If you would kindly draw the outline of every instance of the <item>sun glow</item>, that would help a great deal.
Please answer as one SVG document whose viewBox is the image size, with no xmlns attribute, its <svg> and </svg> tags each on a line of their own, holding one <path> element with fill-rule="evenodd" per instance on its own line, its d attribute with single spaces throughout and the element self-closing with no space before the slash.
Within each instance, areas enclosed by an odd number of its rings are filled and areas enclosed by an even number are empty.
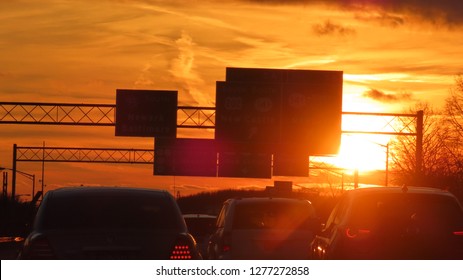
<svg viewBox="0 0 463 280">
<path fill-rule="evenodd" d="M 343 135 L 339 156 L 339 165 L 344 168 L 357 169 L 365 171 L 372 170 L 381 170 L 385 169 L 387 153 L 387 144 L 388 138 L 387 136 L 375 137 L 370 137 L 363 135 Z"/>
<path fill-rule="evenodd" d="M 352 135 L 346 134 L 342 136 L 340 150 L 338 155 L 327 160 L 327 162 L 337 167 L 352 170 L 366 171 L 381 170 L 385 170 L 388 154 L 388 146 L 389 136 L 379 135 Z"/>
<path fill-rule="evenodd" d="M 343 134 L 341 138 L 341 145 L 338 154 L 332 157 L 315 157 L 311 160 L 323 162 L 337 168 L 345 169 L 345 172 L 352 173 L 356 170 L 360 172 L 366 172 L 380 170 L 386 170 L 389 159 L 389 143 L 391 136 L 385 135 L 357 134 Z"/>
<path fill-rule="evenodd" d="M 388 143 L 391 139 L 392 135 L 378 134 L 373 134 L 377 132 L 386 133 L 391 133 L 395 131 L 395 126 L 400 124 L 395 124 L 393 116 L 381 115 L 382 113 L 391 113 L 387 105 L 365 97 L 362 93 L 369 89 L 368 84 L 369 81 L 378 81 L 384 78 L 380 75 L 354 75 L 344 74 L 343 97 L 343 112 L 353 112 L 353 114 L 343 114 L 342 119 L 342 129 L 344 132 L 341 138 L 341 144 L 338 155 L 330 158 L 326 162 L 340 168 L 362 171 L 385 170 L 388 157 Z M 354 114 L 362 112 L 367 113 L 373 113 L 378 115 L 370 115 Z M 398 77 L 401 75 L 396 75 L 393 77 Z"/>
</svg>

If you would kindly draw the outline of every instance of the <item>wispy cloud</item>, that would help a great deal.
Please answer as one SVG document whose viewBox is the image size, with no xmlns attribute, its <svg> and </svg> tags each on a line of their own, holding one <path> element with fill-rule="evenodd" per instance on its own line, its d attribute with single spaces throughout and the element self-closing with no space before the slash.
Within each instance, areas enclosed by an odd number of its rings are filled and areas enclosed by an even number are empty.
<svg viewBox="0 0 463 280">
<path fill-rule="evenodd" d="M 392 93 L 386 93 L 383 91 L 376 89 L 371 89 L 363 93 L 363 96 L 374 100 L 383 102 L 388 103 L 393 103 L 405 101 L 409 101 L 413 100 L 413 96 L 411 93 L 403 92 L 391 94 Z"/>
<path fill-rule="evenodd" d="M 383 11 L 356 11 L 355 14 L 355 18 L 358 20 L 370 22 L 376 22 L 380 24 L 380 25 L 392 27 L 399 27 L 405 24 L 406 20 L 403 15 L 400 15 Z"/>
<path fill-rule="evenodd" d="M 148 62 L 149 63 L 146 63 L 138 77 L 134 84 L 136 88 L 140 87 L 142 88 L 153 87 L 155 84 L 151 77 L 151 74 L 152 64 Z"/>
<path fill-rule="evenodd" d="M 182 31 L 181 37 L 175 41 L 176 47 L 178 52 L 178 56 L 172 60 L 169 72 L 173 76 L 174 81 L 183 92 L 192 97 L 197 104 L 202 106 L 211 105 L 210 97 L 201 92 L 200 87 L 204 82 L 201 78 L 195 67 L 195 44 L 192 38 L 186 31 Z"/>
<path fill-rule="evenodd" d="M 352 28 L 344 26 L 340 24 L 333 23 L 332 21 L 328 20 L 327 19 L 324 23 L 318 24 L 313 25 L 312 29 L 314 33 L 320 36 L 331 35 L 336 35 L 343 36 L 354 35 L 356 31 Z"/>
</svg>

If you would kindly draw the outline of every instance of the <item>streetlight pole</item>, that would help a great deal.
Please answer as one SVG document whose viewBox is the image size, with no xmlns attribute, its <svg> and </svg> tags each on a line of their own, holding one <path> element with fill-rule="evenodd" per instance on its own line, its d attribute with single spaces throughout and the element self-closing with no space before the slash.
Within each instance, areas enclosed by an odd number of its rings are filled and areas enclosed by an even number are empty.
<svg viewBox="0 0 463 280">
<path fill-rule="evenodd" d="M 16 167 L 17 149 L 17 144 L 14 144 L 13 147 L 13 153 L 12 174 L 12 197 L 13 201 L 15 199 L 16 189 Z"/>
<path fill-rule="evenodd" d="M 373 143 L 385 148 L 386 148 L 386 152 L 385 167 L 385 184 L 386 188 L 388 186 L 389 168 L 389 143 L 388 141 L 386 145 L 374 142 L 371 143 Z"/>
<path fill-rule="evenodd" d="M 35 174 L 29 174 L 22 171 L 16 170 L 16 172 L 32 180 L 32 195 L 31 197 L 33 198 L 35 194 Z"/>
<path fill-rule="evenodd" d="M 386 145 L 386 161 L 385 174 L 386 172 L 385 177 L 385 185 L 387 188 L 388 184 L 389 167 L 389 141 Z"/>
<path fill-rule="evenodd" d="M 16 173 L 18 173 L 32 180 L 32 198 L 34 197 L 35 191 L 35 174 L 31 174 L 15 169 L 17 168 L 12 168 L 0 167 L 0 170 L 8 170 L 12 171 L 13 176 L 11 177 L 15 179 L 14 180 L 12 184 L 12 196 L 13 200 L 16 196 L 15 187 L 16 181 Z"/>
</svg>

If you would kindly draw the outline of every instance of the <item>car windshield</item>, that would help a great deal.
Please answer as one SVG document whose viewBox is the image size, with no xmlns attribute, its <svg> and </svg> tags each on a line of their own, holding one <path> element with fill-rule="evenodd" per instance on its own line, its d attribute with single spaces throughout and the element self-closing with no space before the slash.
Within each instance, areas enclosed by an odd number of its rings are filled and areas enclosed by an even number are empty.
<svg viewBox="0 0 463 280">
<path fill-rule="evenodd" d="M 44 226 L 49 229 L 78 229 L 101 228 L 148 229 L 173 229 L 178 227 L 177 215 L 173 206 L 165 197 L 149 195 L 145 194 L 141 195 L 113 195 L 106 193 L 102 194 L 95 194 L 85 195 L 79 194 L 71 196 L 53 197 L 49 200 L 46 206 L 46 212 L 44 216 Z"/>
<path fill-rule="evenodd" d="M 233 228 L 238 229 L 305 229 L 309 229 L 310 225 L 310 219 L 314 217 L 314 211 L 310 204 L 306 203 L 286 201 L 261 201 L 250 203 L 239 203 L 236 207 L 233 222 Z"/>
<path fill-rule="evenodd" d="M 434 233 L 443 231 L 448 232 L 454 230 L 463 228 L 463 214 L 461 209 L 456 201 L 450 197 L 438 195 L 407 193 L 408 194 L 399 193 L 397 194 L 366 194 L 358 198 L 354 203 L 351 214 L 350 225 L 359 228 L 365 228 L 372 229 L 377 228 L 386 229 L 397 229 L 405 227 L 414 226 L 418 227 L 423 232 Z"/>
<path fill-rule="evenodd" d="M 215 222 L 216 222 L 215 218 L 185 218 L 185 221 L 191 234 L 195 236 L 200 236 L 207 235 L 212 233 L 215 227 Z"/>
</svg>

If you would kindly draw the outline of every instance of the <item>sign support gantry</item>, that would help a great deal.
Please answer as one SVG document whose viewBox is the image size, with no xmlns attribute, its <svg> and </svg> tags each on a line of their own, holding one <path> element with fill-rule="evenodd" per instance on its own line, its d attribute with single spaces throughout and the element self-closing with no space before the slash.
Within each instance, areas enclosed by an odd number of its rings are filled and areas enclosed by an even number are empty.
<svg viewBox="0 0 463 280">
<path fill-rule="evenodd" d="M 115 122 L 116 104 L 87 104 L 65 103 L 10 102 L 0 102 L 0 124 L 27 124 L 50 125 L 65 125 L 88 126 L 115 126 Z M 215 107 L 205 107 L 177 106 L 177 112 L 178 116 L 177 125 L 178 128 L 215 128 Z"/>
<path fill-rule="evenodd" d="M 0 102 L 0 124 L 29 124 L 52 125 L 101 126 L 115 126 L 115 118 L 116 104 L 90 104 L 56 103 L 18 102 Z M 342 134 L 367 134 L 398 135 L 416 137 L 416 182 L 419 186 L 422 172 L 423 158 L 423 111 L 419 111 L 415 114 L 375 113 L 351 112 L 342 112 L 343 124 Z M 15 147 L 14 162 L 19 161 L 90 162 L 123 163 L 131 163 L 152 164 L 154 160 L 154 150 L 126 149 L 102 149 L 59 147 L 54 148 L 48 147 Z M 177 106 L 177 128 L 192 128 L 215 129 L 216 107 L 209 107 Z M 366 129 L 353 127 L 346 127 L 346 123 L 364 123 L 367 117 L 375 118 L 379 127 Z M 317 168 L 315 165 L 308 168 Z"/>
</svg>

